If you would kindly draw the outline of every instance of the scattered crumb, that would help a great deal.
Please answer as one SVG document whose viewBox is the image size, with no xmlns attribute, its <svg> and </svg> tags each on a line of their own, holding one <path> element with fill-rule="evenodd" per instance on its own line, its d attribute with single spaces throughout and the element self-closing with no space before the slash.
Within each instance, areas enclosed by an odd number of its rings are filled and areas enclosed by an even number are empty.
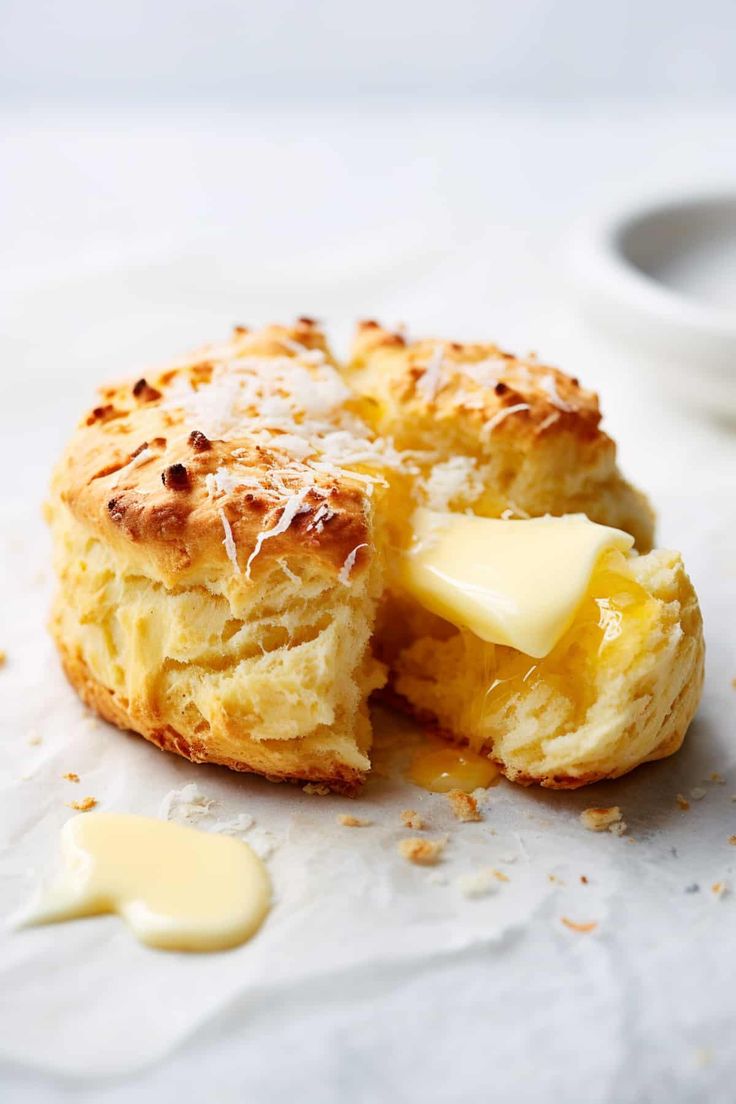
<svg viewBox="0 0 736 1104">
<path fill-rule="evenodd" d="M 254 819 L 250 814 L 241 813 L 228 820 L 218 821 L 214 824 L 212 830 L 219 833 L 227 835 L 236 835 L 247 831 L 255 824 Z"/>
<path fill-rule="evenodd" d="M 7 654 L 4 649 L 0 649 L 0 667 L 4 666 L 7 661 Z"/>
<path fill-rule="evenodd" d="M 614 806 L 605 808 L 588 808 L 581 813 L 579 818 L 584 827 L 591 831 L 598 832 L 608 830 L 617 835 L 623 835 L 627 829 L 626 823 L 622 819 L 621 807 Z"/>
<path fill-rule="evenodd" d="M 439 860 L 446 844 L 446 839 L 430 840 L 414 837 L 400 840 L 398 847 L 399 853 L 410 862 L 420 865 L 433 865 Z"/>
<path fill-rule="evenodd" d="M 728 840 L 729 844 L 736 846 L 736 835 L 731 835 Z"/>
<path fill-rule="evenodd" d="M 61 777 L 65 780 L 70 782 L 79 783 L 80 779 L 78 774 L 74 772 L 67 772 Z"/>
<path fill-rule="evenodd" d="M 724 881 L 717 881 L 711 887 L 712 893 L 717 897 L 723 897 L 728 894 L 729 890 L 728 884 Z"/>
<path fill-rule="evenodd" d="M 347 814 L 340 814 L 337 819 L 340 824 L 347 827 L 365 827 L 370 826 L 372 822 L 369 820 L 363 819 Z"/>
<path fill-rule="evenodd" d="M 678 792 L 675 799 L 677 806 L 683 811 L 687 811 L 690 807 L 690 803 L 684 795 Z"/>
<path fill-rule="evenodd" d="M 94 797 L 89 796 L 80 800 L 69 803 L 69 807 L 80 812 L 87 812 L 97 806 L 98 802 Z"/>
<path fill-rule="evenodd" d="M 475 797 L 458 789 L 454 789 L 445 794 L 451 806 L 454 816 L 459 820 L 465 822 L 479 821 L 483 819 L 482 815 L 479 811 L 477 801 Z"/>
<path fill-rule="evenodd" d="M 580 877 L 580 882 L 585 885 L 589 884 L 588 876 L 582 875 Z"/>
<path fill-rule="evenodd" d="M 700 800 L 705 797 L 706 793 L 706 789 L 701 787 L 696 787 L 691 789 L 690 795 L 693 800 Z"/>
<path fill-rule="evenodd" d="M 725 784 L 725 779 L 718 771 L 713 771 L 710 775 L 708 781 L 715 784 Z"/>
<path fill-rule="evenodd" d="M 316 796 L 327 796 L 331 793 L 329 786 L 323 783 L 307 783 L 302 788 L 303 792 L 309 795 Z"/>
<path fill-rule="evenodd" d="M 35 729 L 30 729 L 28 735 L 28 741 L 29 745 L 34 746 L 39 746 L 42 742 L 42 738 Z"/>
<path fill-rule="evenodd" d="M 554 874 L 548 874 L 548 880 L 551 884 L 560 885 L 566 884 L 559 878 Z"/>
<path fill-rule="evenodd" d="M 247 840 L 248 844 L 256 853 L 263 860 L 270 858 L 274 851 L 281 846 L 281 841 L 275 834 L 264 828 L 254 827 L 248 834 Z"/>
<path fill-rule="evenodd" d="M 598 926 L 598 922 L 594 921 L 583 923 L 574 922 L 567 917 L 562 917 L 561 922 L 569 929 L 576 932 L 587 933 L 594 931 Z"/>
<path fill-rule="evenodd" d="M 426 820 L 413 810 L 408 809 L 401 812 L 400 817 L 403 825 L 414 830 L 423 830 L 427 828 L 427 824 Z"/>
<path fill-rule="evenodd" d="M 734 689 L 736 689 L 736 677 L 735 677 L 731 680 L 731 684 Z"/>
<path fill-rule="evenodd" d="M 463 895 L 469 898 L 477 898 L 497 892 L 498 888 L 494 870 L 488 868 L 463 875 L 457 880 L 458 887 Z"/>
<path fill-rule="evenodd" d="M 710 1064 L 713 1060 L 713 1050 L 709 1047 L 702 1048 L 699 1048 L 695 1053 L 695 1060 L 697 1065 L 702 1068 Z"/>
<path fill-rule="evenodd" d="M 504 882 L 509 882 L 510 880 L 508 876 L 504 872 L 497 869 L 494 869 L 492 872 L 494 877 L 499 881 Z"/>
<path fill-rule="evenodd" d="M 190 783 L 178 790 L 173 790 L 166 794 L 162 801 L 159 814 L 162 819 L 186 823 L 197 821 L 210 814 L 211 807 L 215 804 L 214 800 L 203 794 L 195 783 Z"/>
</svg>

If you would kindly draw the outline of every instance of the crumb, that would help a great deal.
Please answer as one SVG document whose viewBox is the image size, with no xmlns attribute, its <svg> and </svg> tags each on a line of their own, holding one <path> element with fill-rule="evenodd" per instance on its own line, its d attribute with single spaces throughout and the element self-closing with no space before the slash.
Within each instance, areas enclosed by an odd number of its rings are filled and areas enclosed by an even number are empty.
<svg viewBox="0 0 736 1104">
<path fill-rule="evenodd" d="M 626 830 L 626 825 L 623 821 L 621 811 L 618 806 L 603 808 L 588 808 L 581 813 L 579 818 L 584 827 L 591 831 L 602 831 L 609 830 L 621 836 Z"/>
<path fill-rule="evenodd" d="M 560 885 L 566 884 L 554 874 L 548 874 L 548 880 L 551 884 Z"/>
<path fill-rule="evenodd" d="M 430 840 L 412 837 L 400 841 L 398 845 L 399 853 L 410 862 L 421 865 L 433 865 L 438 861 L 446 845 L 446 841 L 442 839 Z"/>
<path fill-rule="evenodd" d="M 94 797 L 89 796 L 80 800 L 69 803 L 69 807 L 80 812 L 87 812 L 97 806 L 98 802 Z"/>
<path fill-rule="evenodd" d="M 731 835 L 728 840 L 729 844 L 736 846 L 736 835 Z"/>
<path fill-rule="evenodd" d="M 701 787 L 696 787 L 691 789 L 690 795 L 693 800 L 700 800 L 705 797 L 707 790 Z"/>
<path fill-rule="evenodd" d="M 4 666 L 7 661 L 7 654 L 4 649 L 0 649 L 0 667 Z"/>
<path fill-rule="evenodd" d="M 372 822 L 369 820 L 359 818 L 349 814 L 340 814 L 337 819 L 340 824 L 347 827 L 363 827 L 370 826 Z"/>
<path fill-rule="evenodd" d="M 731 685 L 735 690 L 736 688 L 736 677 L 733 677 L 731 681 Z"/>
<path fill-rule="evenodd" d="M 78 774 L 74 772 L 67 772 L 61 777 L 65 780 L 70 782 L 79 783 L 80 779 Z"/>
<path fill-rule="evenodd" d="M 675 799 L 676 803 L 682 811 L 687 811 L 690 807 L 690 803 L 682 793 L 678 793 Z"/>
<path fill-rule="evenodd" d="M 626 833 L 627 829 L 626 821 L 620 820 L 609 825 L 608 829 L 610 833 L 620 837 Z M 633 838 L 629 838 L 628 842 L 634 842 Z"/>
<path fill-rule="evenodd" d="M 504 882 L 509 882 L 510 880 L 508 876 L 504 872 L 497 869 L 494 869 L 492 872 L 494 877 L 499 881 Z"/>
<path fill-rule="evenodd" d="M 330 794 L 330 787 L 323 783 L 308 783 L 302 787 L 304 793 L 314 796 L 326 796 Z"/>
<path fill-rule="evenodd" d="M 569 929 L 576 932 L 587 933 L 594 931 L 598 926 L 598 922 L 594 921 L 583 923 L 574 922 L 567 917 L 562 917 L 561 922 Z"/>
<path fill-rule="evenodd" d="M 496 875 L 492 869 L 486 868 L 473 873 L 462 875 L 457 881 L 458 887 L 463 895 L 469 898 L 476 898 L 494 893 L 498 890 Z"/>
<path fill-rule="evenodd" d="M 724 881 L 717 881 L 711 887 L 712 893 L 717 897 L 722 897 L 728 894 L 729 890 L 728 884 Z"/>
<path fill-rule="evenodd" d="M 704 1067 L 710 1064 L 713 1059 L 713 1051 L 709 1046 L 704 1048 L 699 1048 L 695 1053 L 695 1058 L 696 1064 L 700 1067 Z"/>
<path fill-rule="evenodd" d="M 710 775 L 708 781 L 715 784 L 725 784 L 725 779 L 718 771 L 713 771 Z"/>
<path fill-rule="evenodd" d="M 454 815 L 458 820 L 466 822 L 479 821 L 483 819 L 478 807 L 477 800 L 473 796 L 458 789 L 454 789 L 445 794 L 450 803 Z"/>
<path fill-rule="evenodd" d="M 580 879 L 581 884 L 585 884 L 585 885 L 589 884 L 588 876 L 582 875 L 581 874 Z"/>
<path fill-rule="evenodd" d="M 403 826 L 415 830 L 423 830 L 427 828 L 427 822 L 414 810 L 407 809 L 401 812 L 400 816 Z"/>
<path fill-rule="evenodd" d="M 30 729 L 28 736 L 28 741 L 29 745 L 34 746 L 39 746 L 42 742 L 42 737 L 34 729 Z"/>
</svg>

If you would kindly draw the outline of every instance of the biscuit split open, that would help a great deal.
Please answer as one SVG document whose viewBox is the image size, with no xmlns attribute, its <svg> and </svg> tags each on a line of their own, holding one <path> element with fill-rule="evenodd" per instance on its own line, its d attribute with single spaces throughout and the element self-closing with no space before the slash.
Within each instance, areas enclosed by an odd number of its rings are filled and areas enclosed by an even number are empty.
<svg viewBox="0 0 736 1104">
<path fill-rule="evenodd" d="M 629 557 L 612 585 L 634 597 L 616 648 L 597 648 L 590 607 L 584 602 L 562 650 L 531 667 L 527 656 L 486 642 L 419 607 L 396 584 L 395 560 L 411 539 L 410 519 L 417 505 L 494 517 L 576 513 L 632 533 L 642 553 L 652 545 L 653 519 L 647 500 L 618 473 L 613 442 L 600 430 L 597 399 L 559 371 L 488 345 L 411 342 L 372 323 L 360 325 L 349 364 L 338 367 L 318 326 L 304 318 L 293 326 L 236 332 L 230 340 L 130 383 L 103 389 L 101 401 L 83 420 L 54 472 L 50 508 L 59 588 L 51 624 L 67 674 L 83 699 L 110 721 L 190 759 L 354 792 L 370 768 L 369 696 L 376 691 L 495 760 L 510 778 L 561 788 L 619 774 L 677 749 L 697 705 L 702 681 L 703 643 L 697 600 L 677 554 L 664 551 Z"/>
</svg>

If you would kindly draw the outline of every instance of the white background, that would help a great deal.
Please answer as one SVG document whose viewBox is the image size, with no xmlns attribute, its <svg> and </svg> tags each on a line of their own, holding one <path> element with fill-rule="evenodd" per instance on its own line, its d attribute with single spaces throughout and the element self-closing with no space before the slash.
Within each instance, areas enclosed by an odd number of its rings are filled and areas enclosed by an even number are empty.
<svg viewBox="0 0 736 1104">
<path fill-rule="evenodd" d="M 136 100 L 145 106 L 159 99 L 190 101 L 202 97 L 259 105 L 269 98 L 320 94 L 332 97 L 367 92 L 447 96 L 475 92 L 501 97 L 677 96 L 684 99 L 736 93 L 733 59 L 736 18 L 731 0 L 495 0 L 374 0 L 368 5 L 349 0 L 163 0 L 134 0 L 100 3 L 95 0 L 3 0 L 4 27 L 0 47 L 0 89 L 17 98 L 44 96 Z"/>
<path fill-rule="evenodd" d="M 711 883 L 734 878 L 736 760 L 733 741 L 736 593 L 736 448 L 732 432 L 672 397 L 647 358 L 582 323 L 564 263 L 572 225 L 605 202 L 665 190 L 732 186 L 736 177 L 736 7 L 731 3 L 251 4 L 41 4 L 0 2 L 0 237 L 0 345 L 2 640 L 10 659 L 0 675 L 2 902 L 19 905 L 52 853 L 56 829 L 68 813 L 62 771 L 79 769 L 105 807 L 155 813 L 166 790 L 192 781 L 251 813 L 282 841 L 270 863 L 280 902 L 261 938 L 228 960 L 181 961 L 134 949 L 113 919 L 4 938 L 0 947 L 0 1090 L 20 1101 L 300 1100 L 318 1103 L 482 1099 L 630 1104 L 707 1100 L 731 1104 L 736 1073 L 733 1044 L 736 898 L 713 899 Z M 483 827 L 454 835 L 443 888 L 402 867 L 395 853 L 397 808 L 422 801 L 440 824 L 441 804 L 410 791 L 370 791 L 363 800 L 378 826 L 347 848 L 334 824 L 334 809 L 253 781 L 193 768 L 105 728 L 89 728 L 60 676 L 44 631 L 48 551 L 38 515 L 52 461 L 96 383 L 225 332 L 233 322 L 262 322 L 301 313 L 323 317 L 343 348 L 355 317 L 372 314 L 422 333 L 497 339 L 521 352 L 531 347 L 598 389 L 626 471 L 650 492 L 660 512 L 660 542 L 681 548 L 702 598 L 709 650 L 706 697 L 684 752 L 593 794 L 545 795 L 499 786 Z M 503 894 L 484 903 L 459 901 L 452 880 L 486 854 L 500 864 L 511 850 L 518 856 Z M 638 844 L 584 833 L 576 820 L 580 808 L 619 801 Z M 682 815 L 673 801 L 715 770 L 728 778 Z M 562 912 L 601 921 L 592 940 L 561 929 Z M 580 897 L 579 873 L 591 876 L 590 898 Z M 692 397 L 705 385 L 692 365 Z"/>
</svg>

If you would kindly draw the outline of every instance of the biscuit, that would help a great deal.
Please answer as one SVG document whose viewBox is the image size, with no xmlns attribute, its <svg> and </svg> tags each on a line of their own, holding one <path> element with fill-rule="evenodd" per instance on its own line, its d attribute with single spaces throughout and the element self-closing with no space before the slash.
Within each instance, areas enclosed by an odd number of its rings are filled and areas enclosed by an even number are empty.
<svg viewBox="0 0 736 1104">
<path fill-rule="evenodd" d="M 233 340 L 132 383 L 106 388 L 97 407 L 84 418 L 53 478 L 50 512 L 60 586 L 51 623 L 67 674 L 82 698 L 105 718 L 193 761 L 218 763 L 283 779 L 307 779 L 349 792 L 360 783 L 369 764 L 368 694 L 385 680 L 384 668 L 371 656 L 370 641 L 382 572 L 374 520 L 374 475 L 349 475 L 341 465 L 352 450 L 365 460 L 373 445 L 363 427 L 345 407 L 348 396 L 317 328 L 305 321 L 288 330 L 273 326 L 259 334 L 237 333 Z"/>
<path fill-rule="evenodd" d="M 340 370 L 317 324 L 302 318 L 294 326 L 236 331 L 230 339 L 133 381 L 103 388 L 100 401 L 83 419 L 54 472 L 49 509 L 59 584 L 51 625 L 67 675 L 84 701 L 109 721 L 194 761 L 354 792 L 369 770 L 370 729 L 368 698 L 386 684 L 405 708 L 492 754 L 511 778 L 561 787 L 622 772 L 646 758 L 674 750 L 696 706 L 703 648 L 696 602 L 678 561 L 632 560 L 662 613 L 651 638 L 629 634 L 646 653 L 620 673 L 618 707 L 627 720 L 607 751 L 602 744 L 606 710 L 614 709 L 609 675 L 600 677 L 596 716 L 578 718 L 583 741 L 596 731 L 597 759 L 576 747 L 567 729 L 531 739 L 536 707 L 520 695 L 517 712 L 508 712 L 508 728 L 469 723 L 466 702 L 478 703 L 488 690 L 477 665 L 488 665 L 481 641 L 471 642 L 465 682 L 452 667 L 458 632 L 396 592 L 392 567 L 411 538 L 410 518 L 416 505 L 472 510 L 490 516 L 577 512 L 632 531 L 643 549 L 651 544 L 653 520 L 647 502 L 617 472 L 613 442 L 600 430 L 597 399 L 560 372 L 501 354 L 495 347 L 407 342 L 372 323 L 361 326 L 352 359 Z M 520 717 L 528 719 L 529 741 L 517 747 Z"/>
</svg>

